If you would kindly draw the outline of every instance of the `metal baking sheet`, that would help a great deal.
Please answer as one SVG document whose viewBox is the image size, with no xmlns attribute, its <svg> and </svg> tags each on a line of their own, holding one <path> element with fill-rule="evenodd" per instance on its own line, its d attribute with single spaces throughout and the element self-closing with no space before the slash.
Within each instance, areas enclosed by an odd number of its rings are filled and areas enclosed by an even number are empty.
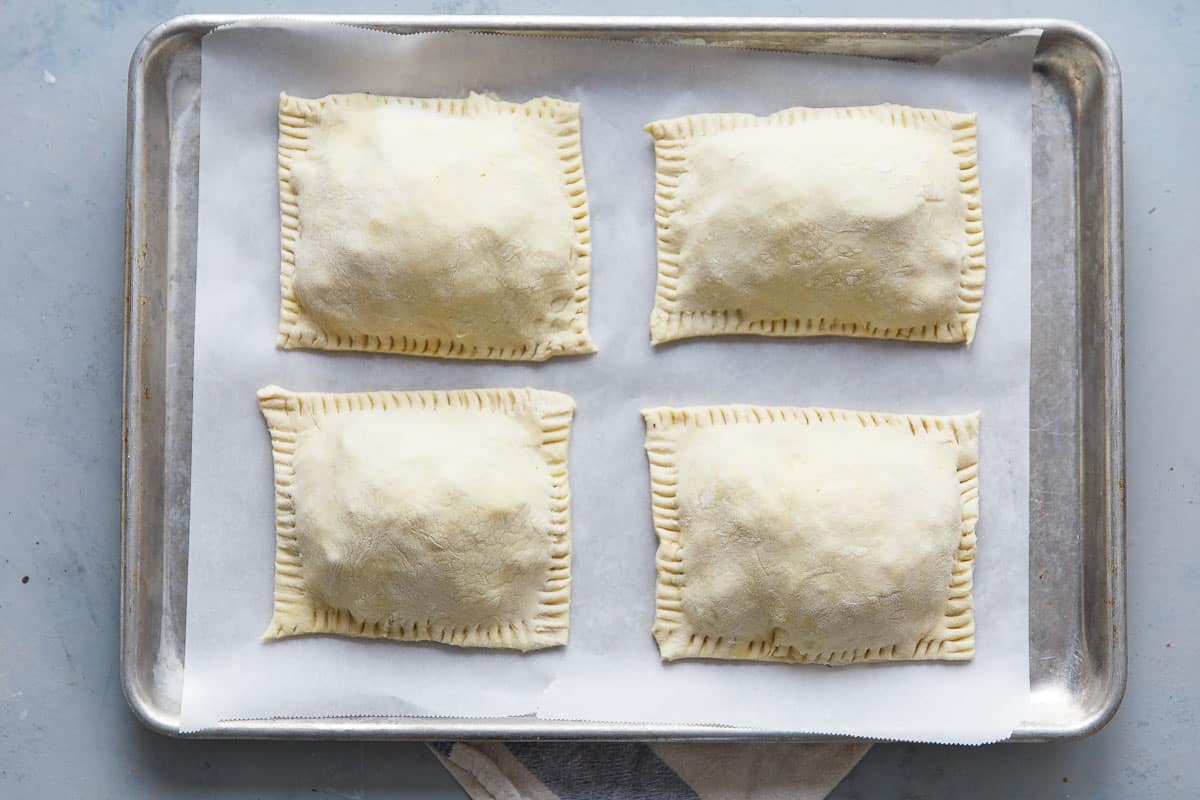
<svg viewBox="0 0 1200 800">
<path fill-rule="evenodd" d="M 1013 733 L 1016 741 L 1040 741 L 1085 736 L 1105 725 L 1120 703 L 1126 679 L 1121 130 L 1120 78 L 1115 59 L 1102 39 L 1074 23 L 1055 20 L 844 20 L 610 17 L 378 17 L 344 16 L 278 18 L 360 25 L 395 32 L 462 30 L 689 43 L 928 61 L 988 39 L 1029 28 L 1043 29 L 1033 77 L 1033 312 L 1031 381 L 1030 594 L 1031 716 Z M 125 696 L 138 719 L 157 732 L 177 736 L 183 677 L 188 539 L 201 38 L 215 27 L 242 19 L 236 16 L 185 16 L 150 30 L 135 52 L 130 65 L 127 148 L 126 341 L 123 441 L 121 674 Z M 273 738 L 830 740 L 837 737 L 792 735 L 717 727 L 566 722 L 530 718 L 488 719 L 358 717 L 227 722 L 196 736 Z"/>
</svg>

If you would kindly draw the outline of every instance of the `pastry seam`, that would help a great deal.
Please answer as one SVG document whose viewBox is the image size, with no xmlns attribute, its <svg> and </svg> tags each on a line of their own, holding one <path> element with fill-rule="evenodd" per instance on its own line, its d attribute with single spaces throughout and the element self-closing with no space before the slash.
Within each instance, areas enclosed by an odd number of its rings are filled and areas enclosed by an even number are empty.
<svg viewBox="0 0 1200 800">
<path fill-rule="evenodd" d="M 770 336 L 811 336 L 834 335 L 861 338 L 879 338 L 934 342 L 965 342 L 969 345 L 973 339 L 982 301 L 985 275 L 985 253 L 980 186 L 978 176 L 976 115 L 887 104 L 842 108 L 790 108 L 765 117 L 746 114 L 698 114 L 647 124 L 645 128 L 654 138 L 656 169 L 655 213 L 657 234 L 657 275 L 655 304 L 651 321 L 651 341 L 656 344 L 677 339 L 708 335 L 747 334 Z M 953 155 L 957 156 L 959 185 L 965 202 L 964 230 L 968 252 L 960 274 L 956 318 L 945 323 L 895 328 L 877 325 L 868 320 L 843 320 L 835 318 L 749 318 L 742 309 L 680 310 L 677 296 L 682 225 L 672 225 L 672 216 L 681 209 L 675 196 L 687 167 L 689 143 L 697 138 L 748 128 L 793 126 L 810 120 L 873 119 L 903 127 L 951 129 Z"/>
<path fill-rule="evenodd" d="M 650 465 L 653 521 L 659 544 L 656 554 L 656 615 L 653 630 L 663 661 L 685 658 L 715 658 L 837 665 L 896 660 L 970 661 L 974 655 L 973 571 L 976 549 L 976 529 L 978 518 L 978 460 L 976 447 L 964 452 L 962 445 L 978 443 L 979 414 L 951 416 L 906 415 L 847 411 L 838 409 L 740 406 L 643 409 L 647 430 L 646 449 Z M 677 434 L 690 428 L 742 424 L 791 424 L 819 425 L 840 422 L 857 422 L 865 428 L 887 426 L 910 430 L 913 436 L 949 431 L 960 446 L 957 474 L 961 501 L 961 536 L 949 578 L 945 611 L 937 626 L 919 640 L 821 653 L 800 653 L 790 646 L 783 651 L 768 639 L 741 641 L 701 633 L 690 625 L 683 610 L 682 598 L 687 579 L 680 533 L 678 497 Z"/>
<path fill-rule="evenodd" d="M 258 391 L 258 402 L 269 429 L 272 447 L 275 494 L 276 544 L 273 616 L 263 638 L 268 639 L 307 634 L 331 634 L 410 641 L 433 641 L 452 645 L 530 650 L 566 644 L 568 635 L 570 587 L 570 501 L 567 468 L 567 445 L 575 403 L 564 394 L 530 389 L 493 389 L 335 394 L 293 392 L 270 385 Z M 330 607 L 307 592 L 303 578 L 292 491 L 295 452 L 300 433 L 308 427 L 303 421 L 343 413 L 400 409 L 431 409 L 455 407 L 486 413 L 509 414 L 534 414 L 541 428 L 540 448 L 546 456 L 551 479 L 550 512 L 547 546 L 550 560 L 535 616 L 503 625 L 450 626 L 415 620 L 386 622 L 360 619 L 347 610 Z"/>
<path fill-rule="evenodd" d="M 590 220 L 582 157 L 578 103 L 544 97 L 517 104 L 475 94 L 458 99 L 398 97 L 366 94 L 330 95 L 317 99 L 297 98 L 281 92 L 278 111 L 278 169 L 281 225 L 280 323 L 275 346 L 282 349 L 303 348 L 379 352 L 448 358 L 539 361 L 555 356 L 596 352 L 588 327 L 590 288 Z M 382 336 L 367 334 L 342 334 L 323 330 L 305 314 L 294 291 L 295 245 L 300 233 L 299 200 L 291 184 L 291 162 L 309 149 L 308 129 L 320 120 L 321 110 L 330 103 L 359 109 L 399 104 L 453 117 L 506 113 L 544 120 L 551 124 L 564 188 L 572 217 L 574 236 L 575 311 L 568 329 L 547 340 L 512 347 L 468 346 L 448 338 L 429 336 Z"/>
</svg>

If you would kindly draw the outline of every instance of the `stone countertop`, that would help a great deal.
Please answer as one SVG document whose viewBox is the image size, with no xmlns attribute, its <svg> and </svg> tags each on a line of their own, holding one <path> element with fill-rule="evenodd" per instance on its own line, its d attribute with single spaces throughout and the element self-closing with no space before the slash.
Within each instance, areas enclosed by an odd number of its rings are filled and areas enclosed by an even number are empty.
<svg viewBox="0 0 1200 800">
<path fill-rule="evenodd" d="M 1173 798 L 1200 791 L 1200 760 L 1194 758 L 1200 677 L 1200 630 L 1189 610 L 1200 603 L 1200 433 L 1185 417 L 1200 383 L 1190 325 L 1200 277 L 1194 270 L 1200 166 L 1200 54 L 1200 4 L 1102 4 L 1080 0 L 914 1 L 902 6 L 877 0 L 751 0 L 739 3 L 617 0 L 590 4 L 540 0 L 440 0 L 408 3 L 216 2 L 10 0 L 0 5 L 0 106 L 6 115 L 0 138 L 0 273 L 0 579 L 0 796 L 7 798 L 104 798 L 465 797 L 422 744 L 177 741 L 143 731 L 124 705 L 118 675 L 120 432 L 122 368 L 124 174 L 126 77 L 130 54 L 145 30 L 171 16 L 202 11 L 440 13 L 644 14 L 965 17 L 1052 16 L 1078 20 L 1109 40 L 1123 67 L 1125 108 L 1129 658 L 1130 677 L 1124 704 L 1114 720 L 1096 736 L 1074 743 L 960 748 L 891 744 L 877 745 L 834 793 L 834 798 L 1016 797 Z"/>
</svg>

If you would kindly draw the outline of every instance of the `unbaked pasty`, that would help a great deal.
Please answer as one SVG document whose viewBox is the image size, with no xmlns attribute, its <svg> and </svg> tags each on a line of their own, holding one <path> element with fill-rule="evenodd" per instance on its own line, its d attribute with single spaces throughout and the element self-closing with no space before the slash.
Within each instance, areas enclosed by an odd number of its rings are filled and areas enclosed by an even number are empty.
<svg viewBox="0 0 1200 800">
<path fill-rule="evenodd" d="M 543 97 L 517 105 L 474 93 L 465 99 L 427 99 L 354 94 L 305 99 L 281 95 L 279 106 L 279 165 L 282 255 L 279 347 L 374 351 L 444 357 L 541 361 L 552 356 L 595 352 L 588 330 L 590 236 L 577 103 Z"/>
<path fill-rule="evenodd" d="M 970 660 L 974 653 L 972 581 L 978 511 L 977 449 L 979 414 L 945 417 L 895 415 L 824 409 L 726 406 L 644 410 L 655 528 L 658 536 L 655 634 L 663 660 L 698 657 L 833 664 L 886 660 Z"/>
<path fill-rule="evenodd" d="M 763 118 L 746 114 L 699 114 L 646 125 L 655 140 L 658 279 L 650 336 L 655 343 L 687 337 L 721 334 L 784 336 L 834 335 L 969 343 L 973 337 L 982 299 L 985 267 L 981 201 L 977 169 L 975 115 L 888 105 L 850 108 L 791 108 Z"/>
<path fill-rule="evenodd" d="M 439 642 L 452 645 L 530 650 L 567 643 L 570 549 L 567 441 L 575 403 L 565 394 L 527 389 L 507 389 L 339 394 L 294 393 L 271 385 L 258 392 L 259 404 L 269 428 L 274 459 L 276 534 L 274 612 L 265 639 L 315 633 Z"/>
</svg>

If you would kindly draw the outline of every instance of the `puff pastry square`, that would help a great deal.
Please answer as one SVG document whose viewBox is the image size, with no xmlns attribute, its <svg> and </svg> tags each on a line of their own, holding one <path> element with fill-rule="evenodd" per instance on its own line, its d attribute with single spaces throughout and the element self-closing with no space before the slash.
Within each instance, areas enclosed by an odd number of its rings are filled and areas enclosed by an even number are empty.
<svg viewBox="0 0 1200 800">
<path fill-rule="evenodd" d="M 280 95 L 278 146 L 282 251 L 279 347 L 375 351 L 440 357 L 539 361 L 557 355 L 595 352 L 588 330 L 590 240 L 588 209 L 581 152 L 579 104 L 545 97 L 516 104 L 473 93 L 465 99 L 431 99 L 352 94 L 309 99 Z"/>
<path fill-rule="evenodd" d="M 985 259 L 974 114 L 883 105 L 851 108 L 791 108 L 763 118 L 745 114 L 702 114 L 647 124 L 655 142 L 658 275 L 650 338 L 656 343 L 693 336 L 731 334 L 779 336 L 831 335 L 971 343 L 975 330 L 983 294 Z"/>
<path fill-rule="evenodd" d="M 259 405 L 269 427 L 274 461 L 276 520 L 276 556 L 273 618 L 263 638 L 323 633 L 413 641 L 426 640 L 461 646 L 530 650 L 566 644 L 568 633 L 570 545 L 567 445 L 574 404 L 567 395 L 528 389 L 509 389 L 341 394 L 294 393 L 271 385 L 258 392 Z"/>
<path fill-rule="evenodd" d="M 658 548 L 655 634 L 663 660 L 703 657 L 836 665 L 887 660 L 970 660 L 974 653 L 972 580 L 978 513 L 978 414 L 948 417 L 909 416 L 824 409 L 725 406 L 644 410 Z"/>
</svg>

